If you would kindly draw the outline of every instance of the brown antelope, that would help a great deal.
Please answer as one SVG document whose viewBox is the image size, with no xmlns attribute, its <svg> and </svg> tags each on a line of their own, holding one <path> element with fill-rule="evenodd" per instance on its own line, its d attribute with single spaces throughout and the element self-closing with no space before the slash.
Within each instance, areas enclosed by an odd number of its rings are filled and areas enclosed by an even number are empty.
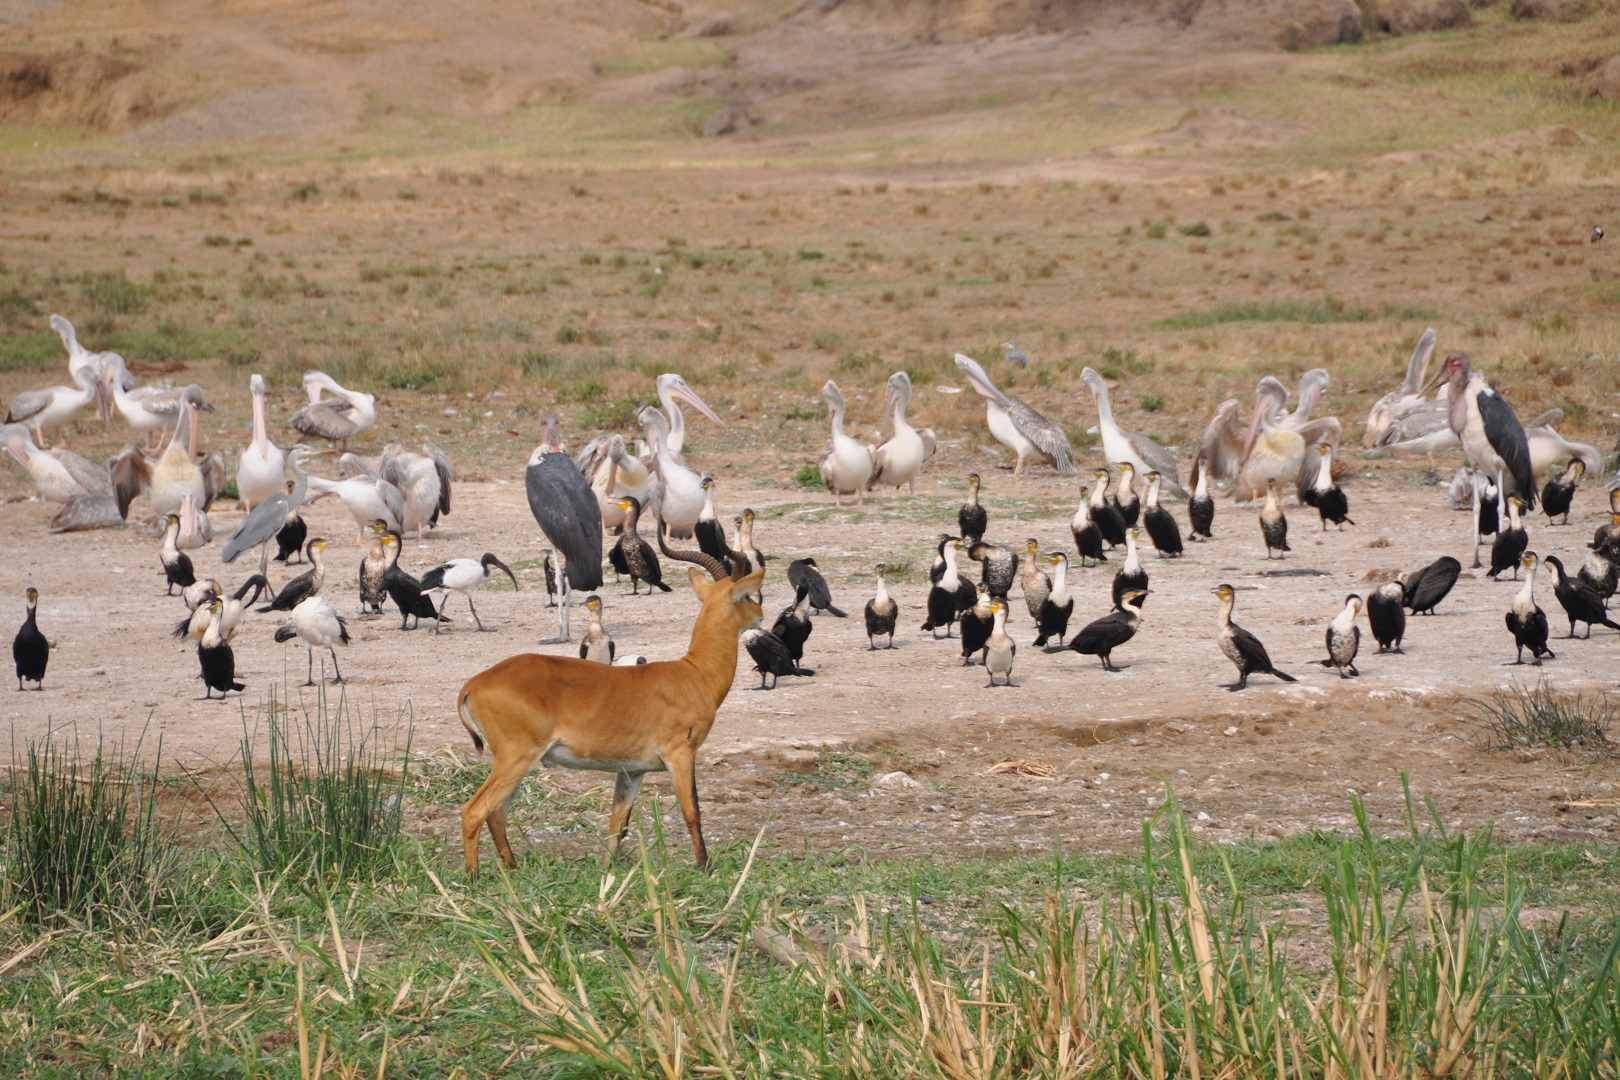
<svg viewBox="0 0 1620 1080">
<path fill-rule="evenodd" d="M 708 569 L 712 582 L 694 567 L 690 582 L 701 603 L 686 655 L 679 660 L 613 668 L 577 658 L 529 654 L 516 655 L 469 679 L 458 695 L 458 713 L 480 752 L 487 745 L 494 761 L 488 779 L 462 809 L 464 851 L 469 877 L 477 876 L 479 833 L 486 822 L 500 857 L 509 869 L 516 862 L 506 834 L 506 805 L 522 779 L 537 764 L 617 773 L 606 860 L 614 858 L 628 829 L 630 810 L 647 772 L 670 771 L 699 867 L 708 868 L 695 781 L 695 755 L 709 734 L 718 709 L 733 685 L 740 632 L 759 623 L 762 609 L 754 597 L 765 573 L 763 568 L 743 578 L 728 577 L 720 563 L 697 551 L 674 552 L 664 546 L 660 521 L 660 545 L 668 555 Z"/>
</svg>

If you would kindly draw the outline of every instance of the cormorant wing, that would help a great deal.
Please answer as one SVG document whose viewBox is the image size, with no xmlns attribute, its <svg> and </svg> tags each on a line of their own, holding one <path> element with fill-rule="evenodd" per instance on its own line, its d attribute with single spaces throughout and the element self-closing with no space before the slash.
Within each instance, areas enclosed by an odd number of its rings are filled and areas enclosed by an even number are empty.
<svg viewBox="0 0 1620 1080">
<path fill-rule="evenodd" d="M 548 540 L 564 557 L 570 589 L 588 591 L 602 586 L 603 529 L 599 502 L 589 484 L 565 453 L 546 452 L 531 462 L 526 471 L 525 486 L 531 512 Z"/>
<path fill-rule="evenodd" d="M 1232 627 L 1234 643 L 1240 653 L 1255 671 L 1268 671 L 1273 667 L 1264 645 L 1257 637 L 1245 629 L 1233 623 Z"/>
<path fill-rule="evenodd" d="M 1067 474 L 1075 471 L 1073 453 L 1066 435 L 1062 430 L 1020 399 L 1004 397 L 1009 416 L 1017 430 L 1027 438 L 1049 458 L 1059 473 Z"/>
<path fill-rule="evenodd" d="M 1486 437 L 1492 448 L 1502 459 L 1509 475 L 1513 477 L 1517 493 L 1524 502 L 1526 510 L 1534 509 L 1536 496 L 1528 440 L 1523 427 L 1510 406 L 1493 388 L 1486 386 L 1476 396 L 1476 402 Z"/>
</svg>

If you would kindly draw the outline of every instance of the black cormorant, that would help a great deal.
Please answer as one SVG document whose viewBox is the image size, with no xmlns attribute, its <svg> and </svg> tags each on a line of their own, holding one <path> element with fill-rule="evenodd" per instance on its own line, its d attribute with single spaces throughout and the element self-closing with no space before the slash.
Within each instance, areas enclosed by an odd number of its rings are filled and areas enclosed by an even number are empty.
<svg viewBox="0 0 1620 1080">
<path fill-rule="evenodd" d="M 1227 688 L 1234 691 L 1244 689 L 1249 675 L 1257 673 L 1268 673 L 1286 682 L 1297 682 L 1294 677 L 1275 669 L 1263 644 L 1251 633 L 1231 621 L 1231 617 L 1235 603 L 1235 592 L 1230 584 L 1221 584 L 1211 591 L 1221 600 L 1217 619 L 1218 643 L 1223 653 L 1238 669 L 1239 681 Z"/>
</svg>

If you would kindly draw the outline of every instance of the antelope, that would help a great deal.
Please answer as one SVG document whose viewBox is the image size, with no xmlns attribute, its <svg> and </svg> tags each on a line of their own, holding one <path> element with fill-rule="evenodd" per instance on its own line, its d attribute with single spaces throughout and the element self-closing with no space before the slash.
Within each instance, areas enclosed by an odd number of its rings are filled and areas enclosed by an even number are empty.
<svg viewBox="0 0 1620 1080">
<path fill-rule="evenodd" d="M 698 551 L 671 551 L 664 543 L 664 526 L 659 521 L 659 538 L 666 555 L 696 564 L 690 571 L 691 586 L 701 602 L 686 655 L 678 660 L 615 668 L 577 658 L 530 654 L 515 655 L 471 678 L 458 693 L 458 713 L 477 750 L 488 748 L 494 762 L 488 778 L 462 809 L 464 852 L 469 878 L 477 878 L 480 830 L 486 823 L 500 857 L 509 870 L 517 865 L 506 835 L 507 802 L 534 764 L 617 773 L 604 866 L 616 856 L 628 829 L 630 811 L 647 772 L 669 771 L 700 869 L 708 868 L 695 780 L 695 759 L 735 678 L 739 634 L 761 622 L 761 607 L 755 597 L 764 577 L 764 567 L 747 576 L 728 576 L 719 562 Z"/>
</svg>

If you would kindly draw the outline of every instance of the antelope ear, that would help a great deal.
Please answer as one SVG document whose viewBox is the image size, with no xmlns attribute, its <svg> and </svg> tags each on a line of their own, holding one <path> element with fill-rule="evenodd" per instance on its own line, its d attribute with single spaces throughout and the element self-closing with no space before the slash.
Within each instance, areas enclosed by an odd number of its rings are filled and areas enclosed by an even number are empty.
<svg viewBox="0 0 1620 1080">
<path fill-rule="evenodd" d="M 687 572 L 695 594 L 702 600 L 707 596 L 710 586 L 709 576 L 699 567 L 693 566 Z"/>
<path fill-rule="evenodd" d="M 765 566 L 761 568 L 737 581 L 728 582 L 731 587 L 731 594 L 734 599 L 741 596 L 758 593 L 765 574 Z"/>
</svg>

